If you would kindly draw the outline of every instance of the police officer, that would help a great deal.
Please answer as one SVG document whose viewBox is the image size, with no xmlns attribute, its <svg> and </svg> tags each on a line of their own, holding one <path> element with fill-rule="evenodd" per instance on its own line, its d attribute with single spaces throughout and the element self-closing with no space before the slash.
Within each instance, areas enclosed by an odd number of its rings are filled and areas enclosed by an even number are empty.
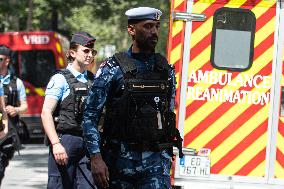
<svg viewBox="0 0 284 189">
<path fill-rule="evenodd" d="M 20 115 L 26 111 L 28 106 L 27 105 L 25 87 L 22 80 L 18 78 L 13 74 L 12 75 L 8 69 L 8 68 L 11 61 L 10 58 L 11 54 L 11 50 L 6 46 L 4 45 L 0 45 L 0 56 L 2 57 L 3 61 L 3 62 L 0 67 L 1 82 L 2 82 L 4 89 L 4 94 L 6 106 L 6 110 L 8 115 L 10 124 L 11 124 L 17 129 L 18 124 L 20 121 L 19 115 Z"/>
<path fill-rule="evenodd" d="M 41 115 L 44 129 L 50 142 L 50 150 L 48 164 L 48 184 L 47 188 L 51 189 L 58 188 L 71 189 L 75 188 L 82 189 L 95 188 L 90 171 L 89 160 L 86 156 L 87 151 L 82 136 L 82 129 L 81 125 L 84 102 L 94 77 L 92 73 L 86 70 L 87 66 L 91 64 L 96 53 L 94 49 L 95 38 L 86 32 L 78 32 L 73 35 L 70 44 L 69 52 L 67 54 L 67 59 L 71 62 L 66 69 L 60 70 L 51 78 L 47 86 L 45 99 Z"/>
<path fill-rule="evenodd" d="M 8 130 L 8 118 L 7 114 L 5 110 L 4 93 L 3 86 L 4 85 L 0 84 L 0 109 L 1 113 L 0 134 L 0 186 L 4 177 L 5 170 L 8 165 L 10 158 L 8 153 L 7 155 L 7 150 L 10 150 L 2 148 L 4 147 L 7 140 Z M 0 65 L 1 63 L 1 54 L 0 56 Z"/>
<path fill-rule="evenodd" d="M 13 156 L 16 148 L 15 143 L 16 145 L 16 132 L 17 131 L 13 130 L 17 123 L 19 114 L 24 112 L 27 108 L 26 96 L 25 92 L 25 88 L 22 81 L 14 76 L 12 76 L 8 70 L 8 68 L 10 61 L 11 50 L 5 45 L 0 45 L 0 80 L 1 84 L 0 89 L 0 95 L 1 113 L 5 121 L 4 125 L 4 129 L 1 128 L 0 137 L 0 184 L 4 176 L 5 169 L 8 165 L 9 161 Z M 13 104 L 11 99 L 15 99 Z M 8 125 L 8 116 L 9 118 L 9 128 Z M 6 101 L 6 107 L 4 101 Z"/>
<path fill-rule="evenodd" d="M 128 10 L 125 14 L 128 16 L 128 32 L 131 36 L 133 41 L 132 45 L 127 52 L 117 53 L 112 57 L 103 62 L 95 77 L 94 82 L 88 97 L 84 113 L 83 127 L 87 148 L 91 156 L 91 160 L 92 172 L 97 184 L 104 188 L 131 188 L 148 189 L 171 188 L 170 183 L 170 171 L 172 151 L 172 146 L 177 144 L 181 145 L 181 139 L 175 127 L 173 110 L 174 106 L 175 87 L 174 70 L 169 65 L 166 59 L 155 51 L 155 47 L 158 41 L 158 34 L 160 23 L 159 19 L 162 14 L 160 10 L 148 7 L 141 7 Z M 98 124 L 104 105 L 106 108 L 103 131 L 101 137 L 98 130 Z"/>
</svg>

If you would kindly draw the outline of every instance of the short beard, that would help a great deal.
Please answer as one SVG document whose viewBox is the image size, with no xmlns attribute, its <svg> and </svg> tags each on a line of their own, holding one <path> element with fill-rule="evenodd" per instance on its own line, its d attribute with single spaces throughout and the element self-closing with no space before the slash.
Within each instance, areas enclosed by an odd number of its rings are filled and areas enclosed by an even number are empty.
<svg viewBox="0 0 284 189">
<path fill-rule="evenodd" d="M 155 48 L 156 46 L 158 44 L 150 40 L 153 38 L 146 38 L 141 36 L 139 37 L 136 36 L 136 40 L 138 48 L 143 52 L 154 52 L 155 50 Z"/>
</svg>

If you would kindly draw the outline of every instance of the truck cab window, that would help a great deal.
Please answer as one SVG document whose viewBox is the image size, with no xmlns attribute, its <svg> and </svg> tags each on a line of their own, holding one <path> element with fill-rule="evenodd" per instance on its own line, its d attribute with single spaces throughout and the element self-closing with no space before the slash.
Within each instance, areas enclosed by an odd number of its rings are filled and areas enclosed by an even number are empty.
<svg viewBox="0 0 284 189">
<path fill-rule="evenodd" d="M 214 13 L 213 24 L 211 52 L 211 62 L 213 66 L 218 69 L 237 71 L 243 71 L 249 69 L 252 65 L 254 50 L 254 40 L 256 19 L 254 13 L 250 10 L 246 9 L 232 8 L 220 8 Z"/>
<path fill-rule="evenodd" d="M 28 51 L 20 51 L 20 56 L 19 61 L 20 59 L 19 72 L 19 77 L 24 80 L 29 82 L 36 87 L 46 87 L 47 84 L 52 74 L 55 72 L 56 68 L 55 57 L 52 51 L 50 50 L 32 50 Z"/>
</svg>

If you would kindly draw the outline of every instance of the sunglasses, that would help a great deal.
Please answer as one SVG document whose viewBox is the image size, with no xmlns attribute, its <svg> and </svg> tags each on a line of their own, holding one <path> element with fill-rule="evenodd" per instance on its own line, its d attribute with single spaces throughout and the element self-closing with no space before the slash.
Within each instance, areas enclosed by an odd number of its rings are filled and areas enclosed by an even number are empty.
<svg viewBox="0 0 284 189">
<path fill-rule="evenodd" d="M 90 52 L 91 50 L 91 52 L 94 57 L 97 53 L 97 51 L 93 49 L 83 49 L 85 50 L 81 50 L 86 54 L 89 54 Z"/>
</svg>

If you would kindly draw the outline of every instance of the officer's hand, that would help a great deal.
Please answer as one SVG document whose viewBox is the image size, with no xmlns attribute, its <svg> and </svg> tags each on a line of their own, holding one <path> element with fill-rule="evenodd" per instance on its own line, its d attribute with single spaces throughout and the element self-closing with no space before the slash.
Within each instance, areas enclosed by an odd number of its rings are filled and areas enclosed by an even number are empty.
<svg viewBox="0 0 284 189">
<path fill-rule="evenodd" d="M 52 148 L 53 154 L 56 162 L 60 165 L 67 165 L 68 161 L 68 156 L 66 152 L 64 147 L 61 145 L 63 144 L 57 143 L 53 145 Z"/>
<path fill-rule="evenodd" d="M 3 129 L 0 133 L 0 139 L 2 139 L 6 136 L 7 132 L 6 133 Z"/>
<path fill-rule="evenodd" d="M 91 156 L 91 168 L 92 174 L 97 184 L 102 187 L 105 188 L 109 187 L 109 182 L 108 184 L 109 179 L 109 175 L 108 168 L 105 163 L 102 159 L 101 155 L 99 154 L 95 154 L 97 155 Z"/>
<path fill-rule="evenodd" d="M 7 105 L 5 109 L 6 109 L 7 114 L 12 117 L 15 117 L 17 114 L 16 108 L 10 105 Z"/>
</svg>

